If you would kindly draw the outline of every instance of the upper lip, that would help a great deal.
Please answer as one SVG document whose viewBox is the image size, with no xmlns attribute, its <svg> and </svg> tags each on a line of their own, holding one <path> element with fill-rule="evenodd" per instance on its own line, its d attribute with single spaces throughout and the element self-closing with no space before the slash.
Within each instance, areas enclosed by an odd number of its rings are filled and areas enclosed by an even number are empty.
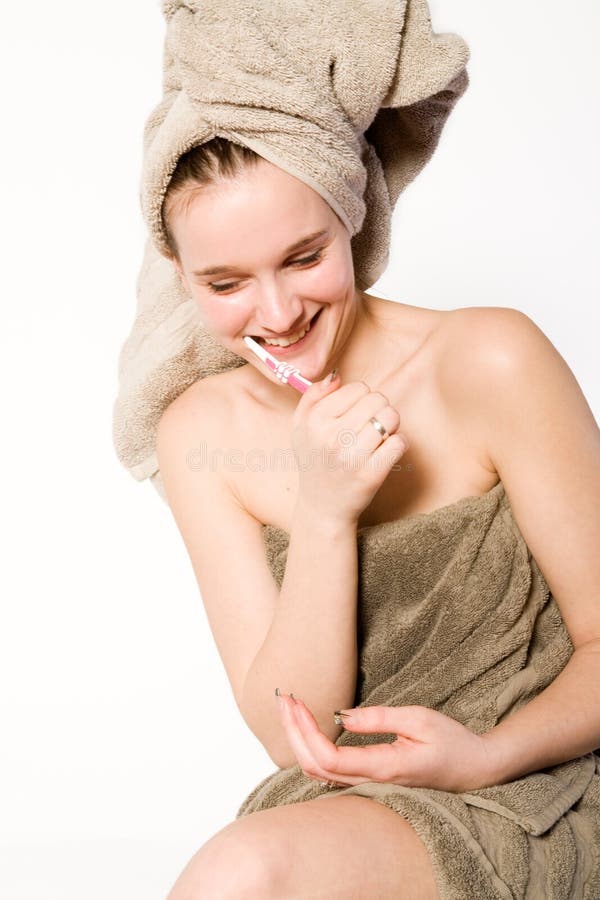
<svg viewBox="0 0 600 900">
<path fill-rule="evenodd" d="M 264 339 L 271 340 L 283 339 L 288 338 L 296 334 L 300 331 L 306 329 L 311 323 L 317 314 L 316 312 L 308 321 L 304 326 L 300 326 L 293 330 L 283 334 L 271 335 L 257 335 L 254 337 L 260 337 Z"/>
</svg>

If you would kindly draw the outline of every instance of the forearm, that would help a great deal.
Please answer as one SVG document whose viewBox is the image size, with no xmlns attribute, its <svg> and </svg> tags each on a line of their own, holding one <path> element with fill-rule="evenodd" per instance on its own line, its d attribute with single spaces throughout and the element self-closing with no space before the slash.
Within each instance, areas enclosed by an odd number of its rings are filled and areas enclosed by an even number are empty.
<svg viewBox="0 0 600 900">
<path fill-rule="evenodd" d="M 483 736 L 489 750 L 490 770 L 488 784 L 501 784 L 527 774 L 586 754 L 600 747 L 600 642 L 596 641 L 577 648 L 566 666 L 548 687 L 524 706 L 509 716 Z"/>
<path fill-rule="evenodd" d="M 293 517 L 284 576 L 278 606 L 266 637 L 247 674 L 242 699 L 242 712 L 252 730 L 277 764 L 283 767 L 295 764 L 295 757 L 286 739 L 274 693 L 276 687 L 283 693 L 293 693 L 306 703 L 325 734 L 334 742 L 343 730 L 333 722 L 333 710 L 354 705 L 358 659 L 356 611 L 358 586 L 357 535 L 356 523 L 336 524 L 321 521 L 309 510 L 298 506 Z"/>
</svg>

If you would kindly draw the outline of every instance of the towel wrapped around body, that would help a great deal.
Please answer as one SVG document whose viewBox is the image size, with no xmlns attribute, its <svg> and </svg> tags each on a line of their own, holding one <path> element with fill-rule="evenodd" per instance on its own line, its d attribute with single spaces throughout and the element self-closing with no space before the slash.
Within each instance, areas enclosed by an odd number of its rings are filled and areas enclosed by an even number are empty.
<svg viewBox="0 0 600 900">
<path fill-rule="evenodd" d="M 555 601 L 515 521 L 502 481 L 481 497 L 467 497 L 438 510 L 361 528 L 358 533 L 359 583 L 358 610 L 359 659 L 355 706 L 424 705 L 450 716 L 477 733 L 487 732 L 546 688 L 565 667 L 574 649 Z M 274 773 L 259 783 L 238 809 L 236 818 L 270 807 L 339 794 L 355 794 L 372 798 L 407 818 L 428 847 L 441 900 L 522 900 L 600 899 L 600 756 L 591 754 L 507 782 L 462 794 L 374 781 L 344 788 L 328 788 L 304 774 L 298 765 Z M 278 585 L 283 581 L 289 534 L 269 524 L 263 530 L 267 559 Z M 386 736 L 343 732 L 336 744 L 360 746 L 386 741 Z"/>
<path fill-rule="evenodd" d="M 113 437 L 119 460 L 137 480 L 149 479 L 166 501 L 155 450 L 156 426 L 166 407 L 196 380 L 242 365 L 246 360 L 220 345 L 202 325 L 168 258 L 161 204 L 181 154 L 217 136 L 245 145 L 319 192 L 349 230 L 357 289 L 366 291 L 380 277 L 388 261 L 392 213 L 399 195 L 432 156 L 449 113 L 467 87 L 468 46 L 458 35 L 433 33 L 426 0 L 162 0 L 167 29 L 164 51 L 163 97 L 146 121 L 140 199 L 149 234 L 138 280 L 135 321 L 119 357 L 119 393 L 113 410 Z M 359 529 L 360 591 L 358 601 L 360 663 L 355 705 L 425 705 L 451 716 L 477 732 L 488 730 L 545 688 L 565 666 L 573 650 L 558 609 L 514 521 L 501 483 L 481 498 L 467 498 L 432 513 Z M 362 794 L 388 806 L 413 824 L 430 852 L 442 900 L 600 898 L 600 778 L 596 754 L 592 754 L 498 786 L 460 794 L 372 782 L 332 791 L 304 776 L 298 766 L 278 771 L 259 784 L 239 808 L 238 815 L 336 793 Z M 286 533 L 267 525 L 264 542 L 273 573 L 281 584 L 287 548 Z M 344 733 L 338 744 L 377 743 L 379 736 Z"/>
</svg>

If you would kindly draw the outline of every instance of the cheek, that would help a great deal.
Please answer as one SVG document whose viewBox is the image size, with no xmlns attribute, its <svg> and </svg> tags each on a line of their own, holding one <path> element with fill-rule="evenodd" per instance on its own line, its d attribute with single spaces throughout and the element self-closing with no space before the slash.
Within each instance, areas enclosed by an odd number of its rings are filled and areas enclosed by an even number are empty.
<svg viewBox="0 0 600 900">
<path fill-rule="evenodd" d="M 354 276 L 351 257 L 347 259 L 340 255 L 324 261 L 322 265 L 306 272 L 306 285 L 312 293 L 314 292 L 315 299 L 329 299 L 333 301 L 345 294 L 353 283 Z"/>
<path fill-rule="evenodd" d="M 237 332 L 242 328 L 247 318 L 248 312 L 243 305 L 233 303 L 225 304 L 203 300 L 197 303 L 198 314 L 205 327 L 216 336 L 222 335 L 226 336 L 232 331 Z"/>
</svg>

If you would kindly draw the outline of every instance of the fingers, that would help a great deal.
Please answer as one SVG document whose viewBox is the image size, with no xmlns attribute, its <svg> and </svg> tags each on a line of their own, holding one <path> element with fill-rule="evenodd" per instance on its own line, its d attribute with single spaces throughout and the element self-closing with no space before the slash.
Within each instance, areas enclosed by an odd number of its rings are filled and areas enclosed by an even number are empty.
<svg viewBox="0 0 600 900">
<path fill-rule="evenodd" d="M 354 447 L 362 451 L 373 452 L 383 440 L 388 440 L 390 435 L 397 433 L 401 420 L 400 412 L 389 401 L 388 397 L 379 391 L 373 391 L 363 382 L 355 382 L 343 386 L 336 392 L 323 399 L 319 406 L 319 413 L 330 420 L 331 424 L 337 428 L 336 439 L 340 447 L 347 449 Z M 388 436 L 382 436 L 370 420 L 376 418 L 386 430 Z M 404 438 L 404 445 L 408 443 Z"/>
<path fill-rule="evenodd" d="M 305 413 L 307 406 L 313 406 L 318 402 L 318 417 L 328 421 L 329 439 L 334 441 L 337 446 L 330 448 L 343 451 L 347 457 L 353 451 L 370 454 L 377 450 L 382 443 L 387 443 L 393 435 L 398 434 L 401 439 L 389 446 L 393 462 L 408 448 L 407 438 L 398 432 L 401 416 L 397 409 L 389 403 L 388 397 L 379 391 L 372 391 L 365 382 L 359 381 L 339 386 L 337 377 L 332 384 L 338 384 L 336 389 L 324 386 L 324 382 L 317 382 L 303 395 L 294 412 L 294 422 L 296 426 Z M 382 435 L 371 420 L 373 416 L 377 418 L 387 433 Z M 383 463 L 387 454 L 379 457 Z M 336 433 L 330 432 L 332 427 Z"/>
<path fill-rule="evenodd" d="M 360 398 L 348 412 L 344 418 L 344 423 L 358 431 L 369 421 L 370 417 L 375 416 L 381 421 L 389 432 L 396 430 L 400 424 L 400 413 L 390 402 L 387 396 L 378 391 L 372 391 Z"/>
<path fill-rule="evenodd" d="M 392 733 L 416 740 L 422 737 L 422 730 L 433 718 L 441 714 L 422 706 L 408 705 L 399 707 L 387 706 L 363 706 L 341 711 L 344 715 L 344 729 L 364 733 Z"/>
<path fill-rule="evenodd" d="M 287 734 L 304 775 L 322 781 L 329 781 L 340 786 L 361 784 L 367 782 L 392 783 L 413 787 L 428 787 L 456 791 L 464 790 L 483 779 L 478 770 L 485 761 L 479 738 L 463 726 L 442 714 L 423 706 L 387 707 L 361 707 L 348 711 L 352 715 L 344 717 L 344 729 L 368 733 L 395 733 L 398 737 L 391 743 L 382 743 L 356 747 L 333 744 L 320 730 L 308 707 L 297 697 L 295 705 L 289 697 L 281 696 L 281 708 Z M 464 774 L 464 757 L 476 759 L 473 773 Z"/>
<path fill-rule="evenodd" d="M 310 727 L 310 720 L 315 721 L 306 706 L 298 699 L 299 712 L 297 716 L 298 724 L 309 750 L 322 767 L 333 773 L 335 780 L 343 780 L 353 784 L 358 784 L 367 781 L 385 781 L 390 770 L 390 766 L 396 755 L 389 744 L 376 744 L 364 747 L 344 746 L 334 745 L 325 738 L 326 745 L 318 738 L 323 737 L 322 732 Z"/>
<path fill-rule="evenodd" d="M 364 382 L 360 381 L 342 384 L 339 375 L 328 385 L 324 385 L 324 381 L 316 382 L 303 394 L 295 410 L 304 410 L 309 406 L 319 404 L 319 410 L 323 412 L 324 416 L 332 418 L 342 415 L 352 408 L 357 401 L 371 393 L 370 387 Z"/>
<path fill-rule="evenodd" d="M 391 405 L 388 397 L 380 391 L 371 389 L 365 381 L 357 381 L 341 385 L 337 391 L 329 395 L 321 400 L 320 407 L 326 416 L 335 417 L 345 416 L 345 423 L 358 430 L 370 416 L 385 408 L 392 410 L 400 422 L 400 416 L 397 410 Z"/>
<path fill-rule="evenodd" d="M 366 747 L 335 746 L 320 730 L 308 707 L 297 697 L 295 707 L 289 698 L 283 697 L 283 703 L 288 705 L 286 711 L 292 713 L 286 721 L 286 732 L 294 748 L 298 747 L 299 759 L 302 770 L 310 777 L 333 780 L 341 784 L 353 785 L 371 781 L 386 781 L 393 768 L 393 761 L 397 759 L 397 755 L 388 743 Z"/>
<path fill-rule="evenodd" d="M 361 399 L 371 394 L 371 388 L 363 381 L 352 382 L 345 384 L 340 384 L 339 376 L 334 382 L 338 388 L 335 392 L 328 393 L 326 397 L 322 398 L 320 402 L 320 408 L 327 417 L 338 417 L 345 414 L 349 410 Z"/>
<path fill-rule="evenodd" d="M 284 694 L 280 694 L 278 700 L 282 722 L 284 727 L 287 739 L 302 770 L 312 777 L 320 777 L 327 780 L 326 774 L 320 771 L 320 767 L 307 746 L 302 732 L 298 727 L 295 716 L 295 709 L 297 705 L 290 697 Z"/>
<path fill-rule="evenodd" d="M 320 781 L 337 781 L 335 774 L 323 767 L 306 741 L 307 720 L 299 716 L 300 705 L 297 700 L 295 704 L 293 699 L 281 693 L 278 700 L 283 724 L 288 741 L 298 761 L 300 767 L 305 775 Z M 310 731 L 315 732 L 320 740 L 321 752 L 324 745 L 326 744 L 335 749 L 329 740 L 319 729 L 314 717 L 309 713 L 310 718 L 308 722 Z M 346 786 L 357 781 L 344 780 L 339 786 Z M 302 704 L 303 708 L 308 712 L 307 708 Z"/>
<path fill-rule="evenodd" d="M 399 423 L 399 414 L 390 406 L 375 412 L 367 418 L 357 432 L 355 438 L 355 444 L 360 450 L 372 453 L 384 443 L 388 444 L 393 437 L 392 445 L 394 449 L 408 446 L 408 441 L 397 430 Z M 376 419 L 385 429 L 387 434 L 383 435 L 371 418 Z"/>
<path fill-rule="evenodd" d="M 406 452 L 408 445 L 404 438 L 397 434 L 394 434 L 381 443 L 372 453 L 370 465 L 375 470 L 389 471 Z"/>
<path fill-rule="evenodd" d="M 319 381 L 313 382 L 313 384 L 305 390 L 298 402 L 296 409 L 304 410 L 308 407 L 315 405 L 318 402 L 322 401 L 324 397 L 337 391 L 341 385 L 340 377 L 338 373 L 334 378 L 330 380 L 328 375 Z"/>
</svg>

